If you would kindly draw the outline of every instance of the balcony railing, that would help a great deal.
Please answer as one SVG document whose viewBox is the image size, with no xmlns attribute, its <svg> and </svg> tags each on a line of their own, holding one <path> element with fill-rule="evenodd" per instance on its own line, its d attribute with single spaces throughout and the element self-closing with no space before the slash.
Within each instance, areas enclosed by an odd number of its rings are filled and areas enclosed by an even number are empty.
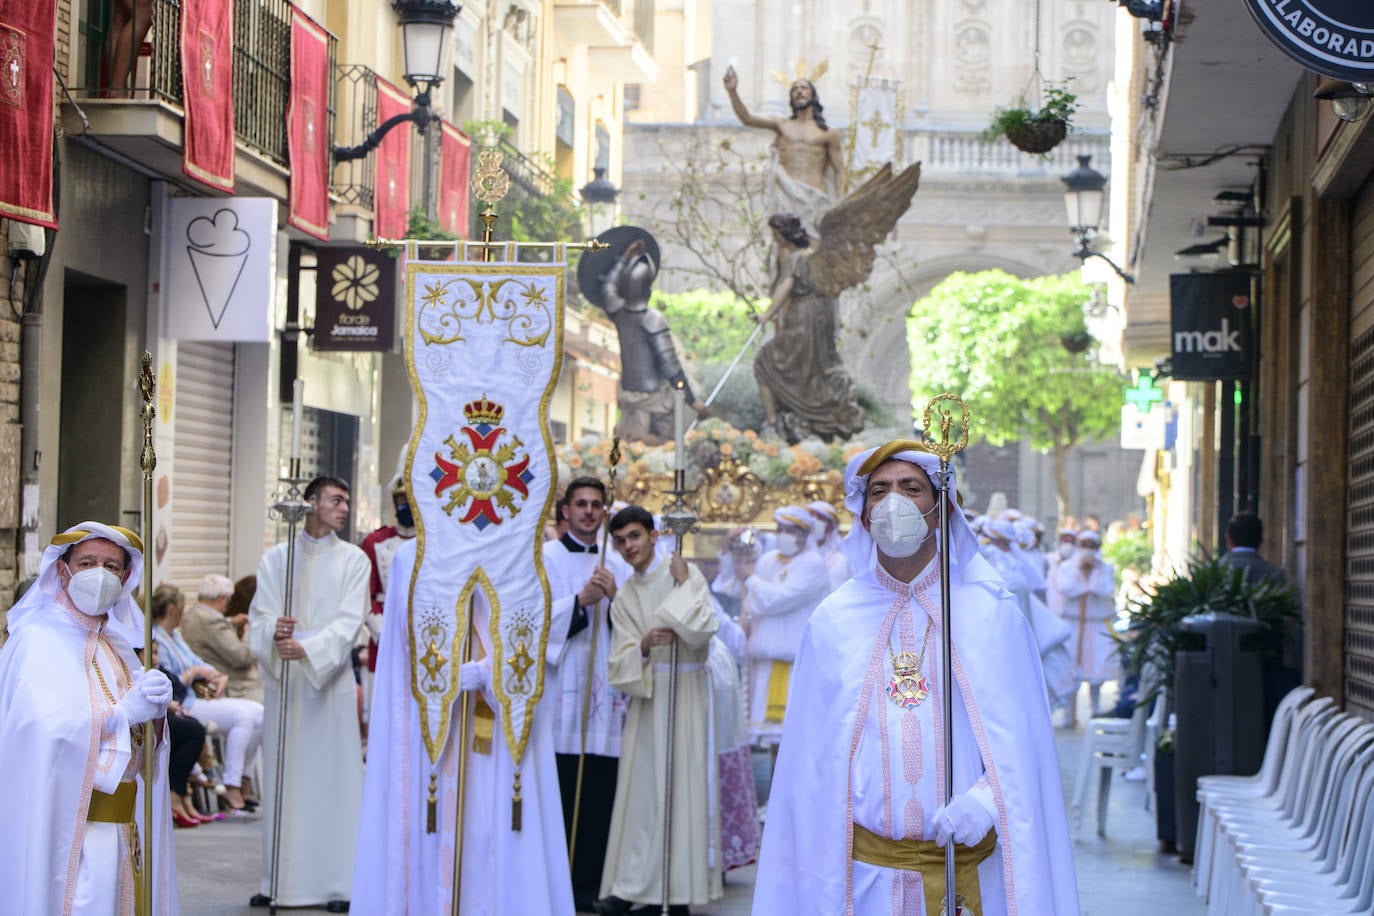
<svg viewBox="0 0 1374 916">
<path fill-rule="evenodd" d="M 360 144 L 377 127 L 377 73 L 364 65 L 351 64 L 335 67 L 339 116 L 333 142 L 341 146 L 354 146 Z M 362 158 L 338 163 L 333 170 L 333 190 L 342 203 L 372 210 L 375 204 L 376 153 L 374 149 Z"/>
<path fill-rule="evenodd" d="M 1044 157 L 1029 155 L 1015 148 L 1004 137 L 986 144 L 977 133 L 945 131 L 916 130 L 907 132 L 904 137 L 904 159 L 908 162 L 921 161 L 924 175 L 943 174 L 992 175 L 1018 178 L 1059 177 L 1076 167 L 1076 157 L 1085 154 L 1101 158 L 1105 156 L 1109 140 L 1105 135 L 1072 135 Z"/>
<path fill-rule="evenodd" d="M 287 165 L 287 113 L 290 85 L 291 24 L 289 0 L 257 0 L 233 4 L 233 101 L 237 139 L 281 165 Z M 85 28 L 85 34 L 105 36 L 83 48 L 87 58 L 79 66 L 86 83 L 77 93 L 92 98 L 126 98 L 162 101 L 181 108 L 183 97 L 180 39 L 182 6 L 180 0 L 151 0 L 152 26 L 138 54 L 131 87 L 113 87 L 108 82 L 108 21 Z M 329 41 L 329 61 L 332 72 L 338 42 L 331 34 Z M 332 135 L 335 106 L 331 97 L 328 116 Z M 90 8 L 103 7 L 98 14 L 108 18 L 108 5 L 90 4 Z"/>
</svg>

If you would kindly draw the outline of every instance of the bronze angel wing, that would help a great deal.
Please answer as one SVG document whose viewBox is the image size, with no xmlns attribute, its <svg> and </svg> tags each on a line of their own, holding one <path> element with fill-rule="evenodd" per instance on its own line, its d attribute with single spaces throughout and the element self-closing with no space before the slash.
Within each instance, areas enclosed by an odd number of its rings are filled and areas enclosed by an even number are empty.
<svg viewBox="0 0 1374 916">
<path fill-rule="evenodd" d="M 871 272 L 876 256 L 876 248 L 889 234 L 908 207 L 919 183 L 920 162 L 894 174 L 890 163 L 885 165 L 871 178 L 840 201 L 822 216 L 818 226 L 820 239 L 811 259 L 813 280 L 819 293 L 828 297 L 836 297 L 844 291 L 865 281 Z"/>
</svg>

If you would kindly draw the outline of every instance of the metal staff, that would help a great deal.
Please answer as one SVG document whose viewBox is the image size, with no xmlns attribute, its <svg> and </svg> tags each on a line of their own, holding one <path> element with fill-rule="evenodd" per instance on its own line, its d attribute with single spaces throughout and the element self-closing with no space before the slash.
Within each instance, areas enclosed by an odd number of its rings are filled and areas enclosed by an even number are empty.
<svg viewBox="0 0 1374 916">
<path fill-rule="evenodd" d="M 153 543 L 153 472 L 156 466 L 156 457 L 152 440 L 152 426 L 156 413 L 154 405 L 156 383 L 150 352 L 143 351 L 139 379 L 142 401 L 140 413 L 144 439 L 140 459 L 143 481 L 142 537 L 145 552 Z M 152 913 L 152 879 L 151 875 L 153 818 L 152 792 L 155 775 L 155 742 L 154 726 L 151 720 L 144 723 L 142 729 L 144 790 L 143 795 L 143 830 L 141 838 L 134 838 L 135 854 L 139 859 L 137 896 L 143 913 Z M 151 602 L 153 578 L 149 552 L 145 553 L 142 574 L 144 630 L 143 659 L 145 672 L 152 669 L 152 613 Z"/>
<path fill-rule="evenodd" d="M 946 777 L 942 805 L 949 805 L 952 795 L 953 753 L 953 725 L 950 554 L 950 500 L 957 497 L 949 461 L 954 454 L 966 447 L 968 442 L 969 412 L 963 401 L 950 392 L 939 394 L 928 403 L 923 416 L 923 428 L 932 452 L 939 458 L 936 486 L 939 511 L 939 548 L 942 636 L 941 676 L 943 727 L 944 734 L 943 763 Z M 951 835 L 945 850 L 946 896 L 944 909 L 946 916 L 957 916 L 958 908 L 955 878 L 955 841 Z M 951 442 L 950 432 L 953 421 L 952 407 L 957 404 L 962 414 L 959 439 Z M 932 415 L 939 416 L 940 438 L 936 442 L 931 432 Z"/>
<path fill-rule="evenodd" d="M 764 328 L 764 322 L 758 322 L 727 369 L 703 403 L 703 407 L 709 407 L 718 395 L 745 355 L 752 346 Z M 700 417 L 693 419 L 685 430 L 690 433 L 700 421 Z"/>
<path fill-rule="evenodd" d="M 297 453 L 289 458 L 288 475 L 278 480 L 287 486 L 285 493 L 269 510 L 270 517 L 287 523 L 287 541 L 285 579 L 282 617 L 293 618 L 295 542 L 297 526 L 306 518 L 309 507 L 300 490 L 300 485 L 309 480 L 301 476 L 301 459 Z M 277 730 L 276 762 L 269 881 L 269 912 L 275 916 L 277 908 L 277 896 L 279 880 L 281 835 L 285 762 L 286 726 L 291 665 L 289 659 L 279 659 L 281 667 Z M 293 417 L 293 426 L 299 422 L 299 415 Z M 300 404 L 299 389 L 295 404 Z M 293 432 L 293 452 L 296 437 Z"/>
<path fill-rule="evenodd" d="M 600 601 L 592 610 L 592 621 L 591 644 L 581 713 L 579 754 L 575 785 L 574 802 L 569 844 L 569 861 L 570 869 L 574 860 L 580 813 L 580 807 L 586 750 L 585 749 L 599 632 L 599 613 Z M 615 436 L 608 458 L 609 495 L 612 502 L 615 498 L 615 483 L 620 457 L 620 438 Z M 607 510 L 601 541 L 598 568 L 604 570 L 607 558 L 609 535 L 609 513 Z"/>
<path fill-rule="evenodd" d="M 667 700 L 668 706 L 666 736 L 665 784 L 661 886 L 661 916 L 668 916 L 669 908 L 673 795 L 673 759 L 678 663 L 678 640 L 676 634 L 670 646 L 669 676 Z M 674 476 L 673 504 L 663 515 L 663 523 L 675 536 L 675 553 L 680 556 L 683 552 L 685 536 L 695 528 L 697 520 L 695 513 L 686 505 L 685 466 L 682 437 L 678 436 Z M 682 419 L 685 402 L 684 384 L 679 382 L 675 390 L 675 430 L 683 430 Z"/>
</svg>

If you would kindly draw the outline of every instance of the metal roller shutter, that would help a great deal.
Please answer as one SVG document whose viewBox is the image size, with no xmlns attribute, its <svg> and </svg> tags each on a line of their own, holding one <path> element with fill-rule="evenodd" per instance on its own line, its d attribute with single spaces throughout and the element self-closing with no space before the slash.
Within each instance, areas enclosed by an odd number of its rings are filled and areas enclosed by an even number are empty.
<svg viewBox="0 0 1374 916">
<path fill-rule="evenodd" d="M 1347 709 L 1374 721 L 1374 181 L 1367 182 L 1354 201 L 1350 228 L 1351 250 L 1351 322 L 1345 597 L 1344 606 L 1344 693 Z"/>
<path fill-rule="evenodd" d="M 231 441 L 233 426 L 234 359 L 233 344 L 182 342 L 178 344 L 174 415 L 171 536 L 164 580 L 192 594 L 206 573 L 228 574 L 229 564 L 231 492 Z"/>
</svg>

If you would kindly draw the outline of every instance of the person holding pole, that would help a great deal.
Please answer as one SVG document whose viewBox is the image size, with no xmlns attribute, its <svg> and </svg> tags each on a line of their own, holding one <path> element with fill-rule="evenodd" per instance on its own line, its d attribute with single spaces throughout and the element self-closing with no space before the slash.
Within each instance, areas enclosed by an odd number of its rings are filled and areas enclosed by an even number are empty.
<svg viewBox="0 0 1374 916">
<path fill-rule="evenodd" d="M 607 494 L 605 483 L 594 477 L 578 477 L 567 486 L 564 499 L 568 529 L 559 539 L 544 542 L 542 549 L 551 592 L 551 625 L 567 633 L 558 653 L 549 653 L 546 677 L 554 703 L 554 743 L 569 852 L 575 905 L 579 911 L 592 912 L 599 890 L 614 797 L 626 700 L 624 694 L 609 684 L 606 671 L 611 641 L 609 605 L 629 571 L 619 556 L 608 556 L 605 529 Z"/>
<path fill-rule="evenodd" d="M 957 905 L 980 916 L 1014 913 L 1074 916 L 1079 910 L 1059 769 L 1034 635 L 1014 600 L 978 551 L 977 541 L 956 505 L 952 471 L 923 443 L 899 439 L 854 457 L 845 474 L 845 505 L 857 519 L 843 545 L 856 575 L 825 600 L 811 617 L 797 655 L 763 839 L 753 910 L 756 916 L 799 913 L 878 913 L 953 914 Z M 956 897 L 947 901 L 947 866 L 953 864 Z"/>
<path fill-rule="evenodd" d="M 257 568 L 257 588 L 249 614 L 249 641 L 263 675 L 265 697 L 263 814 L 265 826 L 278 823 L 276 805 L 281 804 L 279 842 L 264 841 L 264 872 L 261 892 L 250 900 L 252 906 L 324 906 L 329 912 L 347 912 L 364 779 L 351 649 L 368 608 L 369 561 L 361 549 L 338 538 L 349 513 L 349 488 L 342 479 L 316 476 L 304 489 L 308 513 L 294 547 L 294 573 L 287 617 L 288 544 L 277 544 L 264 555 Z M 272 901 L 273 847 L 278 847 L 276 901 Z M 278 741 L 283 716 L 285 743 Z M 277 797 L 278 771 L 283 792 Z"/>
<path fill-rule="evenodd" d="M 128 529 L 85 521 L 56 536 L 43 553 L 37 580 L 8 614 L 11 637 L 0 651 L 0 784 L 6 789 L 6 829 L 0 833 L 0 887 L 6 913 L 105 916 L 134 911 L 134 891 L 141 883 L 140 863 L 148 861 L 154 915 L 165 916 L 179 912 L 173 858 L 168 777 L 168 737 L 163 716 L 172 697 L 171 683 L 159 670 L 145 671 L 134 651 L 143 645 L 143 617 L 132 600 L 144 560 L 141 540 Z M 153 724 L 152 820 L 148 821 L 140 798 L 148 789 L 143 767 L 145 722 Z M 140 848 L 149 839 L 147 858 Z"/>
<path fill-rule="evenodd" d="M 690 905 L 703 905 L 723 896 L 721 861 L 711 862 L 708 852 L 719 830 L 718 813 L 710 803 L 708 774 L 715 765 L 708 742 L 710 708 L 705 665 L 718 622 L 706 579 L 677 552 L 667 561 L 655 562 L 655 545 L 659 536 L 649 511 L 632 505 L 613 516 L 609 526 L 614 547 L 634 572 L 621 586 L 611 606 L 610 682 L 630 697 L 627 714 L 598 913 L 622 916 L 635 904 L 670 904 L 663 912 L 686 914 Z M 664 821 L 671 810 L 671 837 L 665 837 Z M 676 677 L 674 686 L 671 657 L 676 643 Z M 665 894 L 663 872 L 669 873 Z"/>
</svg>

